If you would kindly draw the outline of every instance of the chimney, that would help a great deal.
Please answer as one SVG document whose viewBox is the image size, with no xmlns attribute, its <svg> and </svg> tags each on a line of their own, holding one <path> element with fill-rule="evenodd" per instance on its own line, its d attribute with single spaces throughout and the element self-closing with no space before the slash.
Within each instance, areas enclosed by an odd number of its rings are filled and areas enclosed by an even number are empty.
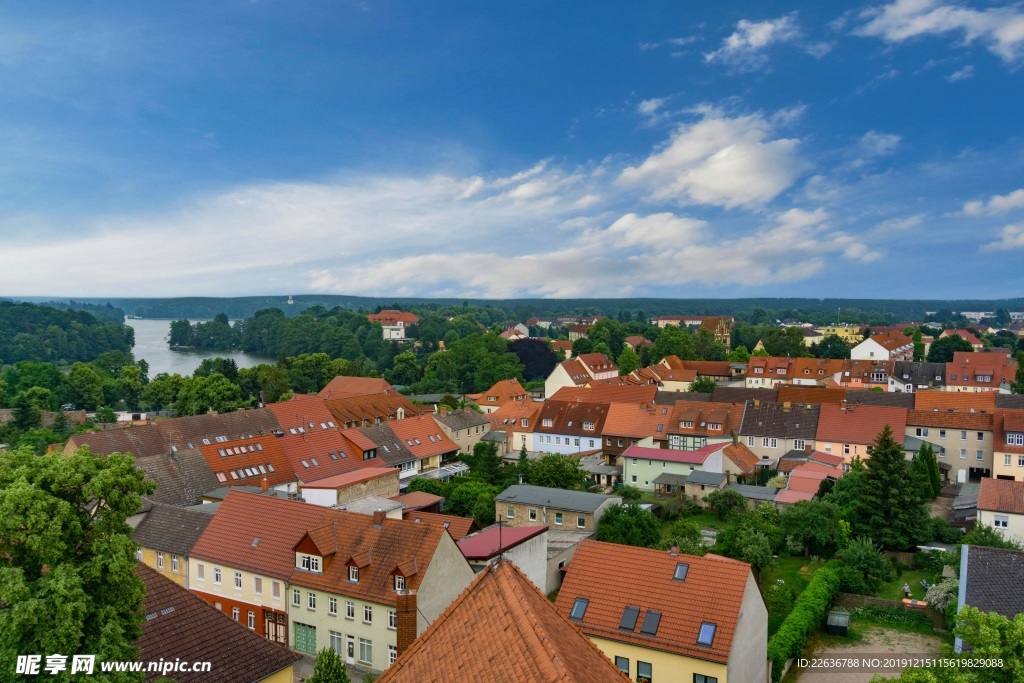
<svg viewBox="0 0 1024 683">
<path fill-rule="evenodd" d="M 731 429 L 731 434 L 733 445 L 738 445 L 739 441 L 739 434 L 738 429 Z"/>
<path fill-rule="evenodd" d="M 269 483 L 267 477 L 263 477 L 261 481 L 261 491 L 266 492 L 268 491 L 269 487 Z"/>
<path fill-rule="evenodd" d="M 469 413 L 471 412 L 471 408 L 468 406 L 464 406 L 463 410 L 465 413 Z"/>
<path fill-rule="evenodd" d="M 784 411 L 790 411 L 792 406 L 791 402 L 784 402 L 783 405 Z"/>
<path fill-rule="evenodd" d="M 382 528 L 383 521 L 386 517 L 386 512 L 382 510 L 378 509 L 373 514 L 372 518 L 373 524 L 373 528 L 378 530 Z"/>
<path fill-rule="evenodd" d="M 669 554 L 674 557 L 678 555 L 679 553 L 679 547 L 678 545 L 674 545 L 669 549 Z"/>
<path fill-rule="evenodd" d="M 447 416 L 448 410 L 447 406 L 443 405 L 440 405 L 438 409 L 439 411 L 441 416 Z"/>
<path fill-rule="evenodd" d="M 397 654 L 400 658 L 405 650 L 415 641 L 417 634 L 417 603 L 415 590 L 399 590 L 396 595 L 397 639 Z"/>
</svg>

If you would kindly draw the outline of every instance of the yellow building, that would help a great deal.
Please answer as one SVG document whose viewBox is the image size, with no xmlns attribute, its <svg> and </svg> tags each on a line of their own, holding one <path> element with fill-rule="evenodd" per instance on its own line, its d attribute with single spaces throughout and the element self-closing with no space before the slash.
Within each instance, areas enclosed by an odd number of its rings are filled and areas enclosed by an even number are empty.
<svg viewBox="0 0 1024 683">
<path fill-rule="evenodd" d="M 141 546 L 136 556 L 142 563 L 154 569 L 160 574 L 182 586 L 188 587 L 188 558 L 194 545 L 202 534 L 212 517 L 212 512 L 206 512 L 147 501 L 148 510 L 139 514 L 141 518 L 133 532 L 133 540 Z"/>
<path fill-rule="evenodd" d="M 826 326 L 814 328 L 823 336 L 836 335 L 849 343 L 851 342 L 856 343 L 861 341 L 863 336 L 860 325 L 836 325 L 834 326 Z"/>
</svg>

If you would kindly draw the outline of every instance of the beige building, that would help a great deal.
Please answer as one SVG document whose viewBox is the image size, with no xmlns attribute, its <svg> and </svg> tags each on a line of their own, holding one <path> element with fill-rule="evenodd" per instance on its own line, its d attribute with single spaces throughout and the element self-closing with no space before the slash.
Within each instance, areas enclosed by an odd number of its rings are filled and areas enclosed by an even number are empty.
<svg viewBox="0 0 1024 683">
<path fill-rule="evenodd" d="M 993 449 L 993 477 L 997 479 L 1024 481 L 1024 411 L 996 411 L 994 418 Z"/>
<path fill-rule="evenodd" d="M 600 518 L 611 505 L 621 505 L 622 497 L 584 492 L 525 485 L 512 485 L 495 497 L 496 518 L 511 526 L 530 526 L 545 525 L 554 530 L 570 530 L 595 531 Z"/>
<path fill-rule="evenodd" d="M 484 415 L 468 407 L 460 411 L 451 411 L 444 405 L 438 407 L 438 412 L 433 414 L 434 420 L 446 435 L 459 446 L 460 453 L 472 454 L 474 446 L 490 431 L 490 420 Z"/>
<path fill-rule="evenodd" d="M 212 517 L 212 512 L 187 509 L 146 500 L 144 504 L 144 511 L 133 532 L 133 540 L 141 546 L 136 555 L 140 561 L 181 586 L 188 586 L 188 559 L 193 547 L 203 533 Z"/>
<path fill-rule="evenodd" d="M 990 479 L 982 479 L 978 496 L 977 517 L 978 523 L 992 527 L 1006 538 L 1020 544 L 1024 544 L 1024 482 Z"/>
</svg>

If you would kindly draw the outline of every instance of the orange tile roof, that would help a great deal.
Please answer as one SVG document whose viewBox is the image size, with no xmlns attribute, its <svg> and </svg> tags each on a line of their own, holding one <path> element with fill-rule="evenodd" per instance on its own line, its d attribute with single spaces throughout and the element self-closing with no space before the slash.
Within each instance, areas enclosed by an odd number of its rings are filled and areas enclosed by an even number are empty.
<svg viewBox="0 0 1024 683">
<path fill-rule="evenodd" d="M 230 490 L 192 550 L 191 556 L 197 559 L 218 562 L 236 568 L 287 580 L 294 567 L 295 559 L 293 546 L 308 530 L 321 524 L 327 509 L 306 503 L 251 493 Z"/>
<path fill-rule="evenodd" d="M 359 396 L 351 396 L 339 399 L 333 398 L 325 398 L 324 404 L 334 417 L 340 428 L 346 428 L 364 426 L 390 420 L 398 420 L 401 410 L 405 417 L 418 415 L 419 411 L 406 397 L 399 394 L 370 394 Z"/>
<path fill-rule="evenodd" d="M 918 410 L 910 410 L 907 414 L 907 425 L 917 427 L 931 427 L 989 431 L 993 430 L 994 414 L 989 414 L 958 412 L 942 412 Z"/>
<path fill-rule="evenodd" d="M 672 416 L 671 425 L 667 428 L 671 433 L 680 434 L 689 434 L 713 436 L 728 436 L 732 429 L 740 429 L 744 410 L 744 404 L 739 404 L 716 402 L 690 401 L 681 400 L 676 402 Z M 692 427 L 683 427 L 682 422 L 693 422 Z M 721 425 L 721 429 L 710 429 L 711 424 Z"/>
<path fill-rule="evenodd" d="M 770 377 L 779 380 L 791 379 L 794 374 L 796 359 L 783 357 L 752 356 L 748 363 L 747 372 L 747 376 L 764 377 Z"/>
<path fill-rule="evenodd" d="M 404 573 L 407 590 L 417 590 L 445 532 L 443 528 L 427 524 L 418 524 L 404 520 L 384 518 L 377 529 L 374 516 L 339 510 L 327 509 L 320 526 L 311 529 L 293 545 L 293 551 L 318 554 L 324 558 L 322 574 L 294 568 L 289 579 L 292 585 L 317 588 L 328 591 L 336 591 L 339 586 L 344 586 L 343 592 L 380 604 L 395 605 L 395 597 L 393 577 L 400 566 L 410 567 Z M 360 567 L 358 584 L 348 582 L 348 568 L 350 564 Z"/>
<path fill-rule="evenodd" d="M 419 523 L 430 524 L 446 529 L 456 542 L 472 533 L 479 530 L 473 518 L 465 518 L 456 516 L 412 510 L 404 510 L 403 519 Z"/>
<path fill-rule="evenodd" d="M 840 403 L 846 398 L 847 392 L 845 388 L 833 388 L 813 387 L 794 385 L 784 385 L 779 387 L 777 402 L 784 403 L 816 404 L 829 403 Z"/>
<path fill-rule="evenodd" d="M 388 425 L 394 433 L 403 443 L 418 459 L 422 459 L 458 451 L 459 447 L 451 438 L 447 436 L 432 417 L 422 415 L 388 423 Z"/>
<path fill-rule="evenodd" d="M 913 339 L 902 332 L 894 330 L 876 334 L 873 334 L 870 338 L 888 351 L 892 351 L 913 344 Z"/>
<path fill-rule="evenodd" d="M 408 325 L 419 323 L 419 318 L 414 314 L 392 309 L 384 309 L 378 313 L 366 315 L 369 322 L 378 322 L 385 326 L 393 325 L 398 322 L 402 322 Z"/>
<path fill-rule="evenodd" d="M 820 441 L 861 444 L 871 444 L 887 423 L 892 428 L 893 436 L 897 443 L 902 444 L 905 436 L 907 409 L 879 406 L 822 404 L 820 411 L 816 439 Z"/>
<path fill-rule="evenodd" d="M 487 415 L 491 425 L 491 430 L 503 431 L 509 434 L 513 431 L 532 432 L 535 426 L 536 416 L 543 405 L 543 403 L 532 402 L 506 403 L 496 411 Z M 521 425 L 523 418 L 527 420 L 526 426 Z"/>
<path fill-rule="evenodd" d="M 381 378 L 342 376 L 337 376 L 330 381 L 317 395 L 322 398 L 345 398 L 355 396 L 361 396 L 373 394 L 396 393 L 394 387 L 388 382 Z"/>
<path fill-rule="evenodd" d="M 390 499 L 405 505 L 407 510 L 414 510 L 435 505 L 443 501 L 443 497 L 428 493 L 424 491 L 413 492 L 393 497 Z"/>
<path fill-rule="evenodd" d="M 351 443 L 337 431 L 330 428 L 326 430 L 309 431 L 295 435 L 287 434 L 278 441 L 298 481 L 306 482 L 360 469 L 365 466 L 362 456 L 362 452 L 352 447 Z"/>
<path fill-rule="evenodd" d="M 278 438 L 272 435 L 266 435 L 253 438 L 229 441 L 200 446 L 200 450 L 208 465 L 221 484 L 226 486 L 239 485 L 249 485 L 260 486 L 262 479 L 266 478 L 270 487 L 296 481 L 296 476 Z"/>
<path fill-rule="evenodd" d="M 953 362 L 946 364 L 946 387 L 973 387 L 986 388 L 996 392 L 1000 387 L 1005 375 L 1007 380 L 1012 379 L 1016 369 L 1011 366 L 972 363 L 968 362 L 957 363 Z"/>
<path fill-rule="evenodd" d="M 674 555 L 669 552 L 587 540 L 579 546 L 567 569 L 556 603 L 559 613 L 568 616 L 577 597 L 590 601 L 578 625 L 588 635 L 720 663 L 727 663 L 740 614 L 740 608 L 751 573 L 749 564 L 713 555 L 704 556 Z M 640 629 L 649 611 L 662 612 L 656 635 L 641 634 Z M 702 621 L 715 624 L 716 630 L 710 647 L 696 644 Z M 631 630 L 619 627 L 625 608 L 630 606 L 640 608 L 636 626 Z M 643 568 L 641 581 L 622 580 L 629 568 Z M 684 581 L 674 580 L 675 569 L 680 562 L 689 566 Z"/>
<path fill-rule="evenodd" d="M 727 457 L 744 473 L 749 473 L 753 471 L 760 458 L 756 455 L 744 444 L 739 443 L 737 444 L 730 444 L 723 449 L 723 454 Z"/>
<path fill-rule="evenodd" d="M 956 364 L 963 363 L 973 363 L 997 366 L 1010 365 L 1017 365 L 1013 356 L 1009 354 L 1009 349 L 997 349 L 987 352 L 977 351 L 973 352 L 955 351 L 952 362 Z"/>
<path fill-rule="evenodd" d="M 480 683 L 504 683 L 510 681 L 528 681 L 542 683 L 625 683 L 629 681 L 578 628 L 558 612 L 530 581 L 511 563 L 505 560 L 481 572 L 470 585 L 398 659 L 377 679 L 379 683 L 447 683 L 451 681 L 472 681 Z"/>
<path fill-rule="evenodd" d="M 957 329 L 953 330 L 945 330 L 940 334 L 940 338 L 957 335 L 961 337 L 974 346 L 980 346 L 982 343 L 974 334 L 967 330 L 963 329 Z"/>
<path fill-rule="evenodd" d="M 324 404 L 323 399 L 314 395 L 295 395 L 291 400 L 268 404 L 265 407 L 274 414 L 283 429 L 287 433 L 300 427 L 307 431 L 314 430 L 318 427 L 325 429 L 332 429 L 336 427 L 333 416 Z"/>
<path fill-rule="evenodd" d="M 1024 482 L 983 478 L 981 482 L 978 498 L 977 509 L 1015 514 L 1024 514 Z"/>
<path fill-rule="evenodd" d="M 617 366 L 603 353 L 585 353 L 576 357 L 581 362 L 594 373 L 618 371 Z"/>
<path fill-rule="evenodd" d="M 578 358 L 573 358 L 559 363 L 576 386 L 583 386 L 589 383 L 593 379 L 586 367 Z"/>
<path fill-rule="evenodd" d="M 844 367 L 843 360 L 837 359 L 797 358 L 795 361 L 793 375 L 794 379 L 803 379 L 826 380 L 834 377 L 835 374 L 843 371 Z"/>
<path fill-rule="evenodd" d="M 622 403 L 611 403 L 604 424 L 602 435 L 621 436 L 637 438 L 644 438 L 649 436 L 664 439 L 671 426 L 671 419 L 672 407 L 666 405 Z"/>
<path fill-rule="evenodd" d="M 478 404 L 490 406 L 501 406 L 507 403 L 517 401 L 523 401 L 528 399 L 528 393 L 515 378 L 498 381 L 486 391 L 476 395 L 471 395 Z"/>
<path fill-rule="evenodd" d="M 916 410 L 935 411 L 947 412 L 952 410 L 958 412 L 993 413 L 995 409 L 995 394 L 987 392 L 949 392 L 938 389 L 916 391 L 914 398 L 914 406 Z"/>
<path fill-rule="evenodd" d="M 333 475 L 307 482 L 303 486 L 303 488 L 328 489 L 338 489 L 345 488 L 354 484 L 390 476 L 397 476 L 396 468 L 384 467 L 363 467 L 354 471 Z"/>
<path fill-rule="evenodd" d="M 547 397 L 547 402 L 560 401 L 598 403 L 649 403 L 653 402 L 658 388 L 650 385 L 642 386 L 632 386 L 595 384 L 589 387 L 563 387 L 557 390 L 551 397 Z"/>
</svg>

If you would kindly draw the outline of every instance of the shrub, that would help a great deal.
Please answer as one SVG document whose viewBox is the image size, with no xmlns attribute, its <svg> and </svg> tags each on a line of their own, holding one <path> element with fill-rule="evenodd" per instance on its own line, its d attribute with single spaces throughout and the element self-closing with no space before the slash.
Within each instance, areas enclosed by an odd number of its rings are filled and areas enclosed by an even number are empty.
<svg viewBox="0 0 1024 683">
<path fill-rule="evenodd" d="M 881 584 L 891 578 L 892 572 L 890 563 L 869 538 L 859 537 L 837 553 L 836 558 L 844 564 L 839 570 L 841 591 L 869 595 L 875 592 Z"/>
<path fill-rule="evenodd" d="M 946 565 L 957 567 L 959 566 L 959 552 L 954 553 L 938 550 L 931 551 L 918 551 L 914 556 L 914 567 L 925 570 L 933 574 L 941 574 Z"/>
<path fill-rule="evenodd" d="M 778 683 L 787 660 L 799 655 L 808 636 L 822 623 L 839 588 L 839 577 L 833 569 L 824 567 L 817 570 L 808 585 L 798 598 L 792 610 L 775 634 L 769 639 L 767 651 L 772 663 L 772 682 Z"/>
<path fill-rule="evenodd" d="M 682 494 L 664 502 L 662 506 L 662 519 L 674 520 L 687 515 L 698 513 L 703 510 L 701 506 L 696 500 Z"/>
<path fill-rule="evenodd" d="M 945 611 L 948 604 L 957 603 L 959 583 L 957 579 L 953 578 L 947 578 L 935 584 L 930 585 L 925 596 L 925 601 L 933 608 L 940 611 Z"/>
<path fill-rule="evenodd" d="M 704 501 L 708 508 L 717 513 L 720 520 L 726 519 L 729 515 L 741 513 L 747 509 L 747 505 L 746 501 L 740 493 L 732 490 L 721 490 L 719 491 L 714 491 L 706 495 Z"/>
<path fill-rule="evenodd" d="M 866 606 L 851 610 L 851 616 L 861 620 L 884 625 L 899 627 L 907 627 L 931 631 L 933 627 L 927 616 L 920 612 L 896 608 Z"/>
<path fill-rule="evenodd" d="M 952 544 L 961 542 L 964 535 L 962 531 L 945 520 L 940 518 L 931 518 L 929 525 L 929 531 L 930 539 L 935 542 Z"/>
</svg>

